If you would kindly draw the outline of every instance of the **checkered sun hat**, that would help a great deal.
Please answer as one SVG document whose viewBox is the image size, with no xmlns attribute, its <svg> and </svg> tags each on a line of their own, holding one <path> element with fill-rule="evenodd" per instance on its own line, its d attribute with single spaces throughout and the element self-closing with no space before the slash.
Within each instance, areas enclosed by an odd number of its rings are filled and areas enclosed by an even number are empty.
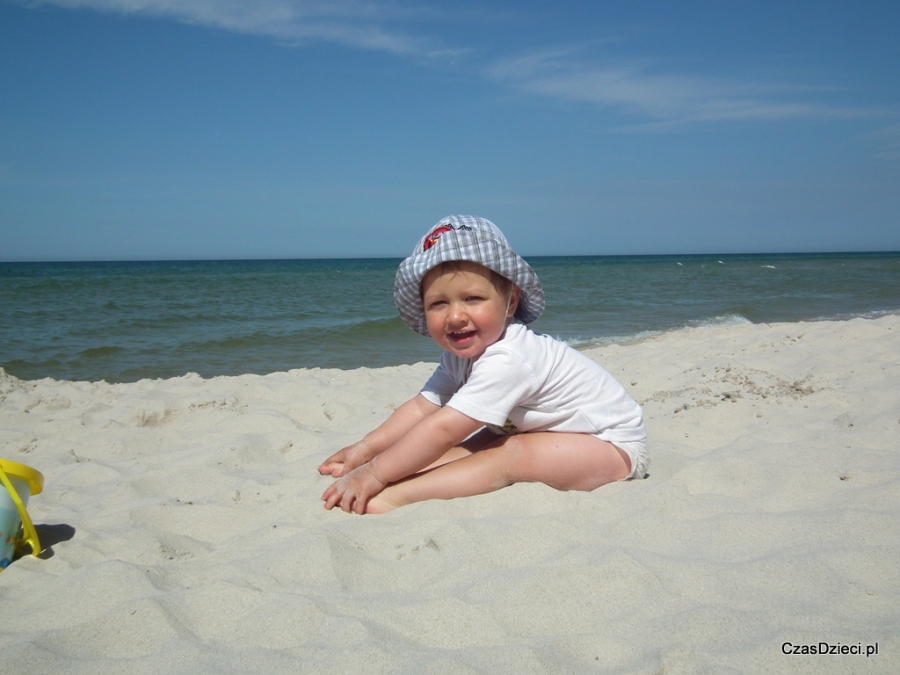
<svg viewBox="0 0 900 675">
<path fill-rule="evenodd" d="M 454 261 L 469 261 L 485 266 L 516 284 L 522 290 L 515 317 L 524 323 L 531 323 L 541 315 L 545 307 L 544 294 L 537 275 L 528 264 L 512 250 L 502 232 L 491 222 L 483 218 L 472 216 L 448 216 L 437 223 L 417 244 L 411 255 L 400 264 L 395 278 L 394 301 L 403 320 L 415 331 L 424 336 L 429 336 L 420 289 L 422 280 L 429 271 L 443 262 Z"/>
</svg>

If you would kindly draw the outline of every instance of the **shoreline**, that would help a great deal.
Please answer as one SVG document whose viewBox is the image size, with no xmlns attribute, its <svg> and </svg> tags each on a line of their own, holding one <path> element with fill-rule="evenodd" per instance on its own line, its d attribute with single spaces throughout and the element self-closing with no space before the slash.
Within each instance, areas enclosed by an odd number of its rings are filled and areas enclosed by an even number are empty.
<svg viewBox="0 0 900 675">
<path fill-rule="evenodd" d="M 876 310 L 839 316 L 805 319 L 795 321 L 755 323 L 741 316 L 731 315 L 699 320 L 693 324 L 655 331 L 648 330 L 632 335 L 619 335 L 596 338 L 562 340 L 576 350 L 585 353 L 616 346 L 624 347 L 641 344 L 647 341 L 663 338 L 668 335 L 683 335 L 692 331 L 744 326 L 751 327 L 770 327 L 828 323 L 843 323 L 856 320 L 874 321 L 886 317 L 900 317 L 900 309 Z M 348 368 L 334 367 L 303 367 L 260 373 L 249 372 L 237 374 L 203 375 L 191 370 L 180 375 L 161 377 L 148 377 L 121 382 L 102 379 L 63 379 L 51 377 L 23 378 L 8 372 L 5 366 L 0 366 L 0 379 L 7 378 L 25 382 L 87 383 L 117 385 L 137 384 L 141 382 L 162 382 L 197 377 L 206 381 L 220 378 L 263 377 L 288 373 L 319 371 L 336 371 L 347 372 L 381 370 L 417 366 L 425 364 L 436 368 L 439 359 L 382 366 L 361 366 Z"/>
<path fill-rule="evenodd" d="M 412 505 L 380 517 L 324 512 L 319 497 L 331 480 L 315 472 L 320 460 L 368 431 L 422 386 L 434 363 L 368 369 L 301 369 L 263 375 L 169 378 L 116 384 L 0 376 L 0 456 L 36 468 L 45 475 L 44 491 L 29 502 L 29 513 L 51 549 L 45 559 L 22 557 L 0 574 L 0 617 L 5 618 L 0 647 L 9 670 L 208 673 L 239 669 L 291 672 L 434 670 L 614 672 L 698 671 L 891 672 L 900 649 L 900 527 L 900 416 L 900 315 L 879 318 L 695 328 L 584 350 L 613 374 L 644 407 L 652 457 L 648 479 L 608 485 L 590 493 L 561 493 L 541 485 L 515 485 L 490 495 Z M 876 656 L 804 656 L 783 654 L 782 644 L 807 644 L 879 645 Z"/>
</svg>

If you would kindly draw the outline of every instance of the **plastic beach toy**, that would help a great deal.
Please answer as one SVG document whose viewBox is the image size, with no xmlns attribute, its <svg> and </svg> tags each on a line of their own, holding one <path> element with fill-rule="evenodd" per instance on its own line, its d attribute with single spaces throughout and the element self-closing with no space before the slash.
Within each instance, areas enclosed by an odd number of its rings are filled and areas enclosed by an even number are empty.
<svg viewBox="0 0 900 675">
<path fill-rule="evenodd" d="M 12 561 L 18 547 L 25 543 L 30 545 L 32 555 L 36 557 L 41 553 L 41 546 L 37 534 L 26 509 L 29 497 L 42 491 L 44 478 L 40 472 L 28 466 L 7 460 L 0 459 L 0 480 L 4 488 L 0 493 L 0 571 L 6 568 Z"/>
</svg>

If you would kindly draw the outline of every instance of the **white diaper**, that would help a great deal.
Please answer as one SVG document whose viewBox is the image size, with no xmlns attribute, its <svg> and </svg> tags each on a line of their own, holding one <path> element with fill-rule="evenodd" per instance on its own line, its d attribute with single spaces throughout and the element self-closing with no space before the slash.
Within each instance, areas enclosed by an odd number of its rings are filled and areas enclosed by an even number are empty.
<svg viewBox="0 0 900 675">
<path fill-rule="evenodd" d="M 646 440 L 640 441 L 626 441 L 613 443 L 615 446 L 627 454 L 630 460 L 632 469 L 631 472 L 624 480 L 633 479 L 643 479 L 647 474 L 650 461 Z"/>
</svg>

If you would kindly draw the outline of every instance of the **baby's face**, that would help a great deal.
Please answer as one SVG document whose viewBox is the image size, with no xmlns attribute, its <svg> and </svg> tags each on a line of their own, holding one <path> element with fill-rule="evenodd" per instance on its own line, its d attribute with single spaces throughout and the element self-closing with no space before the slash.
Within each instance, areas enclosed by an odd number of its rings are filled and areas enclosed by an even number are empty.
<svg viewBox="0 0 900 675">
<path fill-rule="evenodd" d="M 499 340 L 516 309 L 520 290 L 513 286 L 509 299 L 497 289 L 492 281 L 490 270 L 473 263 L 460 263 L 455 269 L 435 268 L 423 277 L 422 292 L 426 320 L 431 337 L 441 348 L 461 358 L 479 358 L 488 347 Z"/>
</svg>

